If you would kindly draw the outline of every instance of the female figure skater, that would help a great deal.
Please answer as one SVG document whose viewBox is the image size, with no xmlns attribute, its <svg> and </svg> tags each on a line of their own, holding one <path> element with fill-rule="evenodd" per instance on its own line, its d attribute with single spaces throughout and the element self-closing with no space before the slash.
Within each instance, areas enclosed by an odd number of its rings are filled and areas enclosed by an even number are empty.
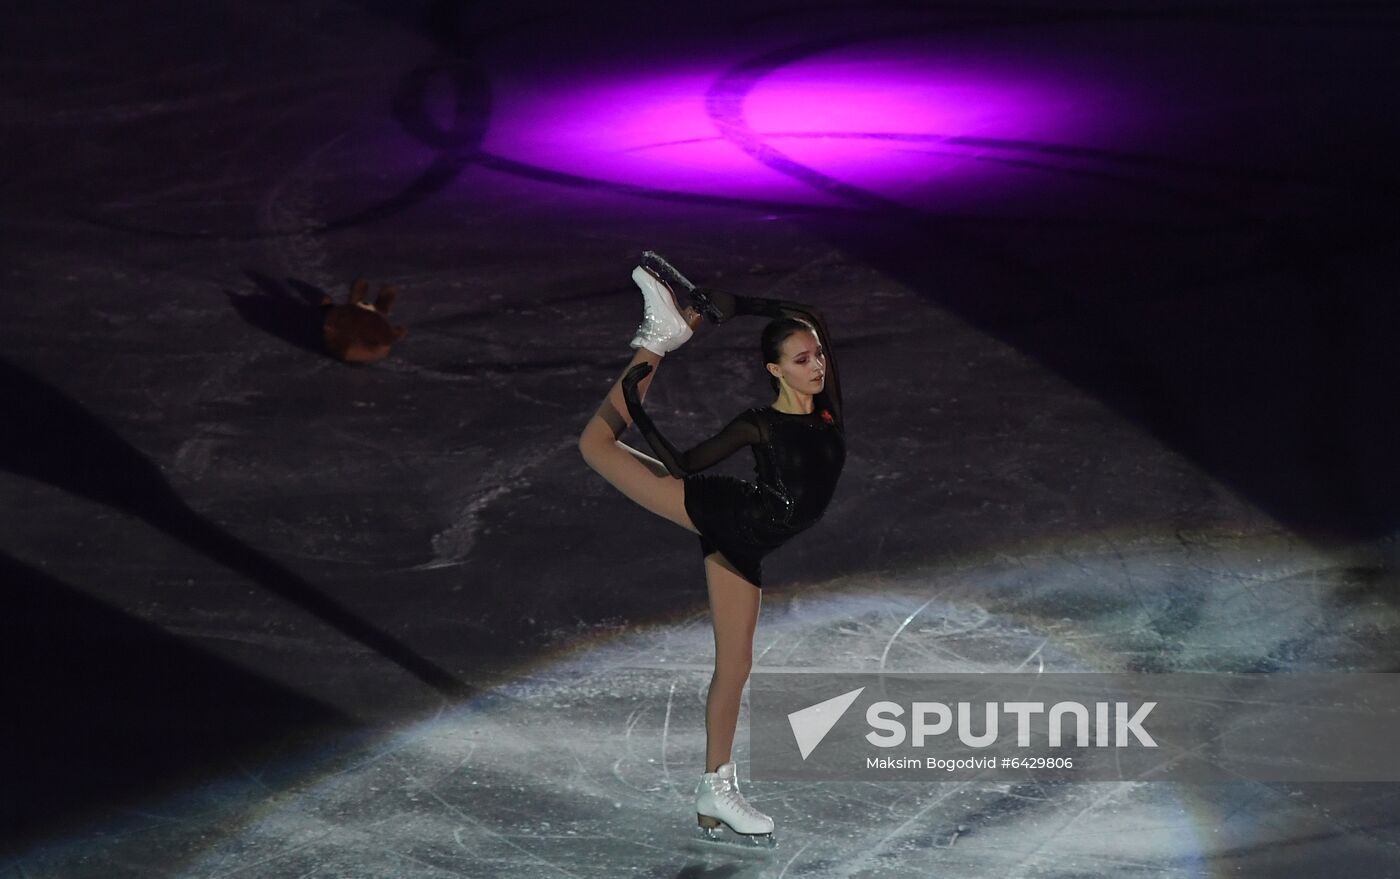
<svg viewBox="0 0 1400 879">
<path fill-rule="evenodd" d="M 693 285 L 656 254 L 648 252 L 631 276 L 643 292 L 645 316 L 631 344 L 637 353 L 580 435 L 579 448 L 587 463 L 634 502 L 699 535 L 714 629 L 715 665 L 706 703 L 706 769 L 696 789 L 696 817 L 704 837 L 718 838 L 720 824 L 758 844 L 773 845 L 773 820 L 750 805 L 739 792 L 731 753 L 743 688 L 751 670 L 753 637 L 761 603 L 761 557 L 817 522 L 829 502 L 846 457 L 839 381 L 824 318 L 815 308 L 793 301 L 736 295 Z M 771 317 L 761 336 L 763 361 L 777 396 L 771 405 L 745 409 L 715 435 L 681 452 L 661 434 L 641 403 L 661 358 L 689 339 L 702 316 L 716 325 L 746 315 Z M 747 446 L 754 451 L 756 483 L 721 475 L 697 475 Z M 629 423 L 635 423 L 656 455 L 655 460 L 617 440 Z M 688 300 L 683 310 L 672 288 L 680 290 Z"/>
</svg>

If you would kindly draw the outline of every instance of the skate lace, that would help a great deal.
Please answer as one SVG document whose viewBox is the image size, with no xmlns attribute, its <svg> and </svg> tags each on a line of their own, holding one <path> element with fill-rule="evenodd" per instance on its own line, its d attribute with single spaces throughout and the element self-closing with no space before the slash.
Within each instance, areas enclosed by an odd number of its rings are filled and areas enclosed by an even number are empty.
<svg viewBox="0 0 1400 879">
<path fill-rule="evenodd" d="M 761 817 L 763 813 L 751 806 L 733 783 L 724 785 L 718 793 L 720 799 L 748 816 Z"/>
</svg>

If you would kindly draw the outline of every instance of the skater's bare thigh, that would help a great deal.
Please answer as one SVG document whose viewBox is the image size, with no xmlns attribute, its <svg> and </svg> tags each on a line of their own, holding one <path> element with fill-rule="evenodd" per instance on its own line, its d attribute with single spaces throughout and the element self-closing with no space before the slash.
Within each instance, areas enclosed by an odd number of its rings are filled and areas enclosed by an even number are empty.
<svg viewBox="0 0 1400 879">
<path fill-rule="evenodd" d="M 630 499 L 647 510 L 697 534 L 698 530 L 685 510 L 683 480 L 671 476 L 659 462 L 617 440 L 611 440 L 595 444 L 586 455 L 587 462 L 610 483 Z"/>
</svg>

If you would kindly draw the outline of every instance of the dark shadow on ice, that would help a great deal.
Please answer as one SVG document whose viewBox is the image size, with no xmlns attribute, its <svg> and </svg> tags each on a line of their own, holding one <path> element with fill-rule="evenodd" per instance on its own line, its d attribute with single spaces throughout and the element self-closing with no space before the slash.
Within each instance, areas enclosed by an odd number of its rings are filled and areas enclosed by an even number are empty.
<svg viewBox="0 0 1400 879">
<path fill-rule="evenodd" d="M 281 339 L 298 348 L 315 353 L 323 353 L 321 325 L 323 316 L 320 307 L 323 292 L 312 285 L 290 279 L 284 284 L 263 273 L 249 270 L 244 273 L 256 286 L 258 292 L 250 293 L 225 292 L 230 304 L 248 324 L 270 335 Z"/>
<path fill-rule="evenodd" d="M 100 602 L 41 571 L 0 554 L 3 605 L 0 609 L 0 664 L 7 672 L 3 700 L 3 794 L 0 798 L 0 824 L 8 841 L 23 840 L 80 817 L 90 808 L 158 794 L 189 782 L 235 771 L 245 762 L 309 748 L 335 732 L 352 729 L 350 721 L 336 710 L 234 666 L 151 625 Z"/>
<path fill-rule="evenodd" d="M 310 613 L 329 626 L 403 668 L 433 690 L 449 698 L 467 695 L 460 681 L 393 636 L 360 618 L 304 579 L 200 516 L 172 489 L 157 466 L 77 402 L 38 377 L 5 360 L 0 360 L 0 401 L 9 421 L 0 450 L 0 469 L 47 484 L 136 517 L 188 547 L 242 575 L 265 590 Z M 197 603 L 198 595 L 191 590 L 190 600 Z"/>
</svg>

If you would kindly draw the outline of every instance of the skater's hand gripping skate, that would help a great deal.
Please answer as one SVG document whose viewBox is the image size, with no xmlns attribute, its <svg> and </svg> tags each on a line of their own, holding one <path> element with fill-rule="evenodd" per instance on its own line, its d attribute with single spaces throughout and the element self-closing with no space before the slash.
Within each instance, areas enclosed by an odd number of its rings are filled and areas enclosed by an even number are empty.
<svg viewBox="0 0 1400 879">
<path fill-rule="evenodd" d="M 677 293 L 684 293 L 688 306 L 700 313 L 711 323 L 720 324 L 736 314 L 736 304 L 734 295 L 697 286 L 659 254 L 653 251 L 645 251 L 642 256 L 642 264 Z"/>
<path fill-rule="evenodd" d="M 690 305 L 697 310 L 710 322 L 719 325 L 733 317 L 737 312 L 737 297 L 732 294 L 711 288 L 698 287 L 689 292 Z"/>
</svg>

